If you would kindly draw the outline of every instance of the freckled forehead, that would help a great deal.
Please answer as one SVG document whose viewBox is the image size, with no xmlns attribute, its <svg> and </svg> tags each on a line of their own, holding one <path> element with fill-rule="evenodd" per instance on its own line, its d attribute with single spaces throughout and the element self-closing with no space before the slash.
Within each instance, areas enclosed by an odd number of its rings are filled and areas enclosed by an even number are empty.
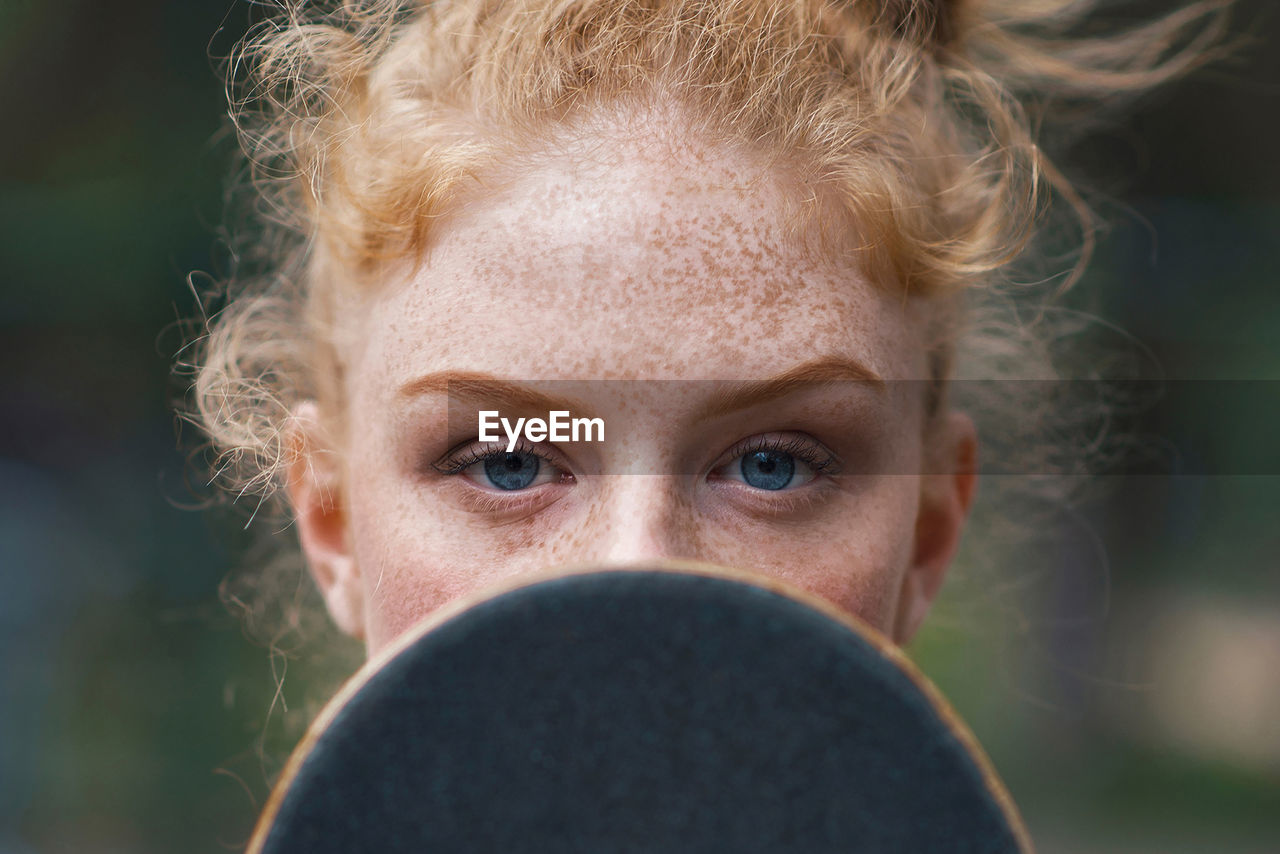
<svg viewBox="0 0 1280 854">
<path fill-rule="evenodd" d="M 852 354 L 886 377 L 914 375 L 919 342 L 911 309 L 868 282 L 855 267 L 815 255 L 793 237 L 796 188 L 780 173 L 746 155 L 693 144 L 676 146 L 614 138 L 544 157 L 510 175 L 487 179 L 439 226 L 427 263 L 411 276 L 389 281 L 376 297 L 363 331 L 367 356 L 398 379 L 441 369 L 478 370 L 525 378 L 760 378 L 820 355 Z"/>
</svg>

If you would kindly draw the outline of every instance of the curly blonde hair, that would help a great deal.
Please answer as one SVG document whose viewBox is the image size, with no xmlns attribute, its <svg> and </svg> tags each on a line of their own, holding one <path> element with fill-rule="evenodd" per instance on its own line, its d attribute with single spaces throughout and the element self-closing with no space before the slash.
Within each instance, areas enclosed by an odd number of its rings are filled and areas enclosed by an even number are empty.
<svg viewBox="0 0 1280 854">
<path fill-rule="evenodd" d="M 940 314 L 932 380 L 959 376 L 1055 375 L 1046 354 L 1059 331 L 1005 310 L 1014 262 L 1023 259 L 1053 196 L 1074 214 L 1081 248 L 1056 293 L 1076 279 L 1089 255 L 1095 223 L 1085 203 L 1039 146 L 1036 126 L 1049 107 L 1109 105 L 1167 80 L 1215 56 L 1230 0 L 1197 0 L 1159 18 L 1106 36 L 1085 32 L 1100 3 L 1090 0 L 381 0 L 320 3 L 278 0 L 275 14 L 252 30 L 228 63 L 230 110 L 247 160 L 243 183 L 253 199 L 241 270 L 225 283 L 226 305 L 203 324 L 189 367 L 194 376 L 187 416 L 207 434 L 217 473 L 233 493 L 274 503 L 288 451 L 283 432 L 295 403 L 308 398 L 341 401 L 342 365 L 332 335 L 344 292 L 373 287 L 381 266 L 428 250 L 437 221 L 488 166 L 526 153 L 595 111 L 673 102 L 687 109 L 708 141 L 751 148 L 783 163 L 813 192 L 807 220 L 834 237 L 853 230 L 857 261 L 879 285 L 955 307 Z M 1026 400 L 987 401 L 1035 417 Z"/>
</svg>

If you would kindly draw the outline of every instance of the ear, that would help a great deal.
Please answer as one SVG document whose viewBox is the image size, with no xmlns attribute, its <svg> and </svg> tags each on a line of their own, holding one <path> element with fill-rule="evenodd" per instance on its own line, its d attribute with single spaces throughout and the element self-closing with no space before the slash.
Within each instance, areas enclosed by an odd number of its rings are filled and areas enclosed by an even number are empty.
<svg viewBox="0 0 1280 854">
<path fill-rule="evenodd" d="M 964 413 L 948 412 L 926 451 L 926 468 L 921 477 L 921 493 L 914 535 L 913 558 L 902 581 L 893 631 L 894 641 L 903 645 L 914 636 L 940 590 L 947 571 L 956 553 L 971 506 L 977 480 L 977 432 L 972 420 Z"/>
<path fill-rule="evenodd" d="M 325 600 L 333 620 L 342 631 L 358 639 L 364 636 L 363 594 L 362 581 L 352 552 L 342 491 L 340 457 L 323 429 L 319 408 L 314 401 L 305 401 L 294 408 L 288 432 L 289 461 L 287 490 L 293 509 L 303 551 L 310 571 Z"/>
</svg>

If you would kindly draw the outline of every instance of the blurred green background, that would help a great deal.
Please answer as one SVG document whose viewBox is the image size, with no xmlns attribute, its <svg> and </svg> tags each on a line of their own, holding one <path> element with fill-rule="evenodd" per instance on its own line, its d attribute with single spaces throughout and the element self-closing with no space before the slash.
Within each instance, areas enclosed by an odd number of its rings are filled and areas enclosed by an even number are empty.
<svg viewBox="0 0 1280 854">
<path fill-rule="evenodd" d="M 216 230 L 233 147 L 222 120 L 223 90 L 209 54 L 225 55 L 249 20 L 245 3 L 141 0 L 123 6 L 77 0 L 0 0 L 0 354 L 0 852 L 219 852 L 241 847 L 278 765 L 309 715 L 325 674 L 313 661 L 274 654 L 251 642 L 217 598 L 218 582 L 245 559 L 242 517 L 194 510 L 208 492 L 188 484 L 190 435 L 180 440 L 170 404 L 180 390 L 169 371 L 180 338 L 172 324 L 196 313 L 186 274 L 226 269 Z M 986 744 L 1045 852 L 1277 852 L 1280 844 L 1280 483 L 1275 468 L 1213 476 L 1210 462 L 1192 476 L 1111 477 L 1107 494 L 1084 503 L 992 573 L 958 574 L 912 652 Z M 1214 447 L 1257 447 L 1276 438 L 1275 383 L 1280 377 L 1280 18 L 1261 1 L 1242 4 L 1236 29 L 1255 38 L 1253 48 L 1143 102 L 1131 117 L 1073 146 L 1073 161 L 1115 200 L 1105 213 L 1115 222 L 1080 293 L 1104 314 L 1146 343 L 1172 379 L 1261 381 L 1227 405 L 1184 394 L 1146 430 L 1177 432 L 1181 416 L 1209 431 Z"/>
</svg>

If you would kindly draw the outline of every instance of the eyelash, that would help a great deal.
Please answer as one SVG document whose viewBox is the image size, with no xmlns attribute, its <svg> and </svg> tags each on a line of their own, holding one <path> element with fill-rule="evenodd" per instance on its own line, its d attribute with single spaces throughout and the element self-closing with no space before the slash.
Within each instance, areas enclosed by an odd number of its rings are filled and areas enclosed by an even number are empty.
<svg viewBox="0 0 1280 854">
<path fill-rule="evenodd" d="M 460 451 L 456 448 L 431 466 L 437 472 L 443 475 L 457 475 L 473 465 L 491 458 L 502 456 L 508 453 L 505 446 L 493 445 L 485 447 L 471 443 Z M 523 438 L 519 438 L 511 452 L 532 454 L 544 462 L 559 469 L 564 468 L 547 455 L 536 451 L 534 447 Z"/>
<path fill-rule="evenodd" d="M 719 469 L 749 454 L 760 451 L 770 451 L 788 454 L 805 463 L 817 474 L 839 474 L 839 460 L 815 441 L 797 436 L 785 439 L 765 435 L 749 437 L 736 443 L 722 457 L 726 462 L 713 468 Z"/>
</svg>

